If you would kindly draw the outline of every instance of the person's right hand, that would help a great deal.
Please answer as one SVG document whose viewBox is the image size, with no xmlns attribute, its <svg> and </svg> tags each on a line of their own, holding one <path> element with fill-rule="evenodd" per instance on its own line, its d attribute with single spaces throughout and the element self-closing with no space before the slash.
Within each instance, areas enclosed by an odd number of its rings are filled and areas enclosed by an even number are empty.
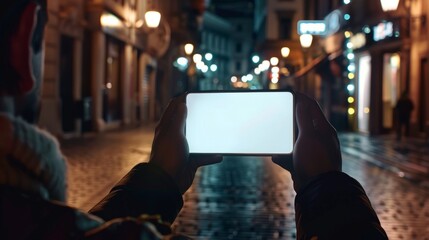
<svg viewBox="0 0 429 240">
<path fill-rule="evenodd" d="M 272 161 L 287 170 L 291 173 L 294 184 L 294 188 L 297 193 L 307 182 L 321 174 L 332 171 L 341 171 L 342 163 L 342 159 L 340 149 L 340 145 L 336 131 L 332 125 L 328 121 L 324 115 L 320 107 L 316 101 L 300 93 L 296 93 L 296 118 L 298 129 L 298 137 L 294 147 L 293 154 L 288 156 L 273 156 Z"/>
</svg>

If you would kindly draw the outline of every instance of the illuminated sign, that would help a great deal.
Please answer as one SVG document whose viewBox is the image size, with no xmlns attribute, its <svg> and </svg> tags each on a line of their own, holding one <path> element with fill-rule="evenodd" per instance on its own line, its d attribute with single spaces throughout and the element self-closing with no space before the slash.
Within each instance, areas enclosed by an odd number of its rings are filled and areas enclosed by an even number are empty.
<svg viewBox="0 0 429 240">
<path fill-rule="evenodd" d="M 305 34 L 318 35 L 325 35 L 326 33 L 326 26 L 325 21 L 307 20 L 301 20 L 299 21 L 298 22 L 298 34 L 301 35 Z"/>
<path fill-rule="evenodd" d="M 334 10 L 334 11 L 327 15 L 324 20 L 326 24 L 327 30 L 326 34 L 329 35 L 337 32 L 343 24 L 342 21 L 342 12 L 339 10 Z"/>
<path fill-rule="evenodd" d="M 377 26 L 373 27 L 373 31 L 374 33 L 373 37 L 374 41 L 380 41 L 393 36 L 394 31 L 393 24 L 392 22 L 381 22 L 383 23 L 379 23 Z"/>
</svg>

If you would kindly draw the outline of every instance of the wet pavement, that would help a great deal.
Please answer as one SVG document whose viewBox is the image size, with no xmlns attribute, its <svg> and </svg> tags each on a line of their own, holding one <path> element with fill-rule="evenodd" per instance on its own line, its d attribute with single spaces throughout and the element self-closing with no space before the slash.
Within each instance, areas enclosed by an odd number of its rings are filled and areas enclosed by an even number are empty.
<svg viewBox="0 0 429 240">
<path fill-rule="evenodd" d="M 397 141 L 394 135 L 384 135 L 375 137 L 371 137 L 360 134 L 351 133 L 349 134 L 340 134 L 340 139 L 343 153 L 352 156 L 357 159 L 362 159 L 382 168 L 391 171 L 399 176 L 406 178 L 423 187 L 429 188 L 429 139 L 404 138 L 400 141 Z"/>
<path fill-rule="evenodd" d="M 296 235 L 293 204 L 295 195 L 289 173 L 271 162 L 270 158 L 248 157 L 226 157 L 222 163 L 201 168 L 197 173 L 192 187 L 184 196 L 185 204 L 173 226 L 178 232 L 187 234 L 197 239 L 294 239 Z M 428 162 L 426 142 L 410 141 L 396 144 L 389 138 L 370 138 L 356 134 L 340 135 L 343 151 L 343 170 L 358 180 L 364 187 L 390 239 L 429 239 L 429 191 L 425 184 L 429 177 L 422 172 Z M 137 128 L 128 130 L 112 132 L 90 137 L 63 141 L 62 148 L 69 160 L 69 205 L 87 210 L 101 199 L 120 178 L 135 164 L 142 161 L 147 161 L 153 136 L 151 128 Z M 418 167 L 406 167 L 410 164 Z"/>
</svg>

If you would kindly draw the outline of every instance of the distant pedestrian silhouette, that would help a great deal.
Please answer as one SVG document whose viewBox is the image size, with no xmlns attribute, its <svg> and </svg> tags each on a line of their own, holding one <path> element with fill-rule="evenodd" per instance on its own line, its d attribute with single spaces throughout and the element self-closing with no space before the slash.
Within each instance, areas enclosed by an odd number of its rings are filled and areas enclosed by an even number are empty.
<svg viewBox="0 0 429 240">
<path fill-rule="evenodd" d="M 403 128 L 405 128 L 405 136 L 409 137 L 410 131 L 410 119 L 411 113 L 414 107 L 413 103 L 409 97 L 407 92 L 403 92 L 395 107 L 395 111 L 396 127 L 397 140 L 401 140 L 403 131 Z"/>
</svg>

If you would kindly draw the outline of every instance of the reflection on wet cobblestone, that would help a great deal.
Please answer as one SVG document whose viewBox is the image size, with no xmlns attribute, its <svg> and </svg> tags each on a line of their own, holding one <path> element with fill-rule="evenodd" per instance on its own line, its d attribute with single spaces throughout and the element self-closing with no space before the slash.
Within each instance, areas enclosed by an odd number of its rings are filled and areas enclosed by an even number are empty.
<svg viewBox="0 0 429 240">
<path fill-rule="evenodd" d="M 295 237 L 295 228 L 293 202 L 295 195 L 290 179 L 289 174 L 273 164 L 270 159 L 266 159 L 251 157 L 226 157 L 221 164 L 203 168 L 197 176 L 193 187 L 185 196 L 185 205 L 174 225 L 177 231 L 186 233 L 198 239 L 291 239 Z"/>
<path fill-rule="evenodd" d="M 196 177 L 193 187 L 185 194 L 185 205 L 174 225 L 177 231 L 187 234 L 197 239 L 294 239 L 296 235 L 293 204 L 295 195 L 290 176 L 286 171 L 273 164 L 270 159 L 230 157 L 225 159 L 221 164 L 203 168 Z M 344 154 L 343 159 L 343 171 L 356 178 L 364 187 L 379 217 L 382 224 L 390 239 L 429 239 L 429 203 L 427 203 L 429 192 L 415 186 L 409 181 L 368 163 Z"/>
<path fill-rule="evenodd" d="M 358 180 L 364 187 L 380 220 L 383 227 L 386 231 L 390 239 L 429 239 L 429 205 L 429 193 L 426 189 L 420 188 L 410 181 L 390 172 L 362 161 L 343 154 L 343 170 Z"/>
</svg>

